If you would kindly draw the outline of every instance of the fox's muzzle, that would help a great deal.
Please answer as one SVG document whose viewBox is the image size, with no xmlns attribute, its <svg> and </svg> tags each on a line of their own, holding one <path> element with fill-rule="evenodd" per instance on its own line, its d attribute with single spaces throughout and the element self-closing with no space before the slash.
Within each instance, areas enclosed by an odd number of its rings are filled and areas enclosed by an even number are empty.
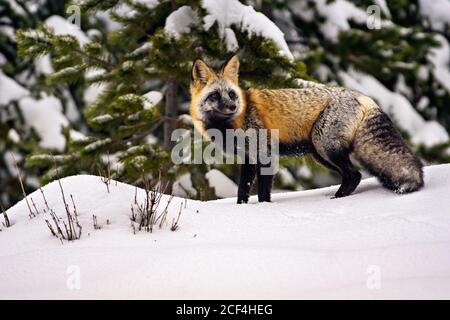
<svg viewBox="0 0 450 320">
<path fill-rule="evenodd" d="M 231 116 L 232 115 L 237 111 L 237 107 L 236 104 L 232 103 L 219 103 L 218 106 L 213 108 L 213 112 L 219 113 L 225 115 Z"/>
</svg>

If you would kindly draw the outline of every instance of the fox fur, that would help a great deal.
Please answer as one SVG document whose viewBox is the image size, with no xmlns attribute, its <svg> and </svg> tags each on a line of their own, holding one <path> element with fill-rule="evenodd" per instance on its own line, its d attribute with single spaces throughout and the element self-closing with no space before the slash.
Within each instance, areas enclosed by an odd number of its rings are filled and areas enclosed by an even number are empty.
<svg viewBox="0 0 450 320">
<path fill-rule="evenodd" d="M 371 98 L 356 91 L 340 87 L 311 84 L 302 89 L 254 89 L 242 90 L 238 83 L 239 69 L 238 56 L 234 56 L 223 65 L 219 72 L 215 72 L 199 59 L 195 61 L 192 68 L 191 97 L 190 111 L 195 127 L 204 134 L 209 129 L 279 129 L 279 151 L 281 155 L 301 156 L 310 153 L 317 162 L 342 175 L 342 183 L 334 197 L 342 197 L 351 194 L 359 184 L 361 176 L 352 161 L 356 161 L 379 179 L 383 186 L 398 193 L 404 193 L 416 191 L 424 185 L 421 162 L 405 143 L 389 118 Z M 238 192 L 238 203 L 248 202 L 252 182 L 258 175 L 258 201 L 269 201 L 273 177 L 261 174 L 259 165 L 244 163 L 241 167 L 241 175 Z"/>
</svg>

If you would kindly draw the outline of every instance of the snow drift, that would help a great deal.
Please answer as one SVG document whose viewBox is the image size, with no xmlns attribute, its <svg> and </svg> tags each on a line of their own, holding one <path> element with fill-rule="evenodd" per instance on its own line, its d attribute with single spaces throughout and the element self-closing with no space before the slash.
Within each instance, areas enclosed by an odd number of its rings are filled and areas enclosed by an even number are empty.
<svg viewBox="0 0 450 320">
<path fill-rule="evenodd" d="M 172 232 L 169 225 L 150 233 L 143 231 L 134 234 L 130 224 L 130 208 L 135 196 L 135 188 L 126 184 L 111 182 L 109 193 L 99 177 L 81 175 L 61 179 L 65 193 L 73 195 L 83 229 L 81 240 L 62 243 L 50 234 L 45 223 L 49 213 L 42 213 L 45 206 L 39 190 L 30 195 L 41 214 L 29 219 L 27 205 L 23 200 L 6 212 L 13 225 L 0 231 L 0 298 L 64 298 L 134 298 L 141 299 L 188 298 L 250 298 L 254 299 L 345 298 L 450 298 L 450 209 L 447 201 L 450 184 L 450 164 L 425 168 L 425 189 L 416 193 L 400 196 L 383 189 L 374 178 L 364 180 L 351 197 L 330 200 L 337 187 L 272 195 L 274 203 L 258 204 L 253 196 L 248 205 L 237 205 L 234 198 L 208 202 L 188 201 L 181 215 L 178 231 Z M 58 184 L 54 182 L 43 188 L 49 205 L 58 215 L 63 215 L 64 211 Z M 174 198 L 169 209 L 168 222 L 176 217 L 183 199 Z M 92 214 L 97 216 L 99 230 L 93 229 Z M 138 190 L 137 196 L 141 201 L 144 196 L 143 190 Z"/>
</svg>

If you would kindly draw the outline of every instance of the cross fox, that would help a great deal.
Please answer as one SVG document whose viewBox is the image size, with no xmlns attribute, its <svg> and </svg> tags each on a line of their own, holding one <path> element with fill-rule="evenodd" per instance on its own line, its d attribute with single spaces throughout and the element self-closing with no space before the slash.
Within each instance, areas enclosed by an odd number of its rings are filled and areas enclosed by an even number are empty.
<svg viewBox="0 0 450 320">
<path fill-rule="evenodd" d="M 191 73 L 191 96 L 190 111 L 195 127 L 204 135 L 210 129 L 217 129 L 223 131 L 227 129 L 261 129 L 278 129 L 280 155 L 297 156 L 311 154 L 317 162 L 341 175 L 342 182 L 334 197 L 342 197 L 350 195 L 360 183 L 361 175 L 352 162 L 358 163 L 379 179 L 383 186 L 398 193 L 408 193 L 419 189 L 424 185 L 421 161 L 407 146 L 389 118 L 371 98 L 356 91 L 345 88 L 318 84 L 308 88 L 298 89 L 241 89 L 238 83 L 239 61 L 237 56 L 232 56 L 221 68 L 219 72 L 214 72 L 201 58 L 194 61 Z M 260 163 L 252 164 L 245 161 L 241 166 L 237 203 L 247 203 L 253 181 L 257 175 L 258 201 L 270 201 L 273 175 L 262 175 Z"/>
</svg>

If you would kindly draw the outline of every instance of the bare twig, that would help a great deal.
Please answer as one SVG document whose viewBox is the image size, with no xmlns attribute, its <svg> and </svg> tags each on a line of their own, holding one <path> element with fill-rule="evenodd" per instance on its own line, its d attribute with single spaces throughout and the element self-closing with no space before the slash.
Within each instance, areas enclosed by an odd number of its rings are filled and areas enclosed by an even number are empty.
<svg viewBox="0 0 450 320">
<path fill-rule="evenodd" d="M 39 187 L 39 189 L 43 198 L 44 202 L 45 205 L 48 211 L 50 211 L 50 209 L 44 193 L 41 187 Z M 45 210 L 44 211 L 45 213 Z"/>
<path fill-rule="evenodd" d="M 109 192 L 110 194 L 110 190 L 109 186 L 111 182 L 112 178 L 111 177 L 110 165 L 109 154 L 108 155 L 108 162 L 105 174 L 104 174 L 101 172 L 99 172 L 99 175 L 101 176 L 101 180 L 106 186 L 108 194 Z"/>
<path fill-rule="evenodd" d="M 32 197 L 30 197 L 31 202 L 36 214 L 39 214 L 39 211 L 38 211 L 34 201 Z"/>
<path fill-rule="evenodd" d="M 176 231 L 179 227 L 178 223 L 180 218 L 183 207 L 183 203 L 181 203 L 179 212 L 176 220 L 175 221 L 175 217 L 172 222 L 171 231 Z"/>
<path fill-rule="evenodd" d="M 51 232 L 52 235 L 56 237 L 57 237 L 57 234 L 54 230 L 52 226 L 48 220 L 46 218 L 45 221 L 46 222 L 48 227 Z"/>
<path fill-rule="evenodd" d="M 13 153 L 11 152 L 10 154 L 12 158 L 16 169 L 19 182 L 21 187 L 22 193 L 23 196 L 26 202 L 29 212 L 29 217 L 31 218 L 35 216 L 28 201 L 27 195 L 25 190 L 24 187 L 22 179 L 18 165 Z"/>
<path fill-rule="evenodd" d="M 173 198 L 173 193 L 169 198 L 166 204 L 166 206 L 163 211 L 158 218 L 157 221 L 159 220 L 160 221 L 159 226 L 160 230 L 161 229 L 166 220 L 168 212 L 168 208 Z"/>
<path fill-rule="evenodd" d="M 161 174 L 160 172 L 157 182 L 152 186 L 148 178 L 144 174 L 142 179 L 146 196 L 142 204 L 138 204 L 137 195 L 137 187 L 135 190 L 134 202 L 131 206 L 131 221 L 138 223 L 138 231 L 144 229 L 149 232 L 152 232 L 155 225 L 159 224 L 159 228 L 162 228 L 167 216 L 169 206 L 173 198 L 172 194 L 166 204 L 164 210 L 158 215 L 159 210 L 164 193 L 167 188 L 167 184 L 163 184 L 161 181 Z"/>
<path fill-rule="evenodd" d="M 95 230 L 98 230 L 102 228 L 98 225 L 97 216 L 93 214 L 93 225 Z"/>
<path fill-rule="evenodd" d="M 79 216 L 78 215 L 75 203 L 73 197 L 73 196 L 71 193 L 70 196 L 72 202 L 74 214 L 75 216 Z"/>
<path fill-rule="evenodd" d="M 82 227 L 78 220 L 78 215 L 75 203 L 72 194 L 69 194 L 72 202 L 73 209 L 73 213 L 71 212 L 68 204 L 66 201 L 64 190 L 59 179 L 58 181 L 66 213 L 67 222 L 63 220 L 61 221 L 53 210 L 49 209 L 54 225 L 53 227 L 49 220 L 45 220 L 50 231 L 52 235 L 60 239 L 61 243 L 64 240 L 70 241 L 80 239 L 82 231 Z M 62 221 L 63 228 L 61 228 L 61 223 Z"/>
<path fill-rule="evenodd" d="M 9 228 L 11 225 L 10 221 L 5 209 L 4 209 L 3 205 L 0 205 L 0 209 L 1 209 L 3 215 L 4 221 L 2 224 L 5 226 L 3 227 Z"/>
</svg>

